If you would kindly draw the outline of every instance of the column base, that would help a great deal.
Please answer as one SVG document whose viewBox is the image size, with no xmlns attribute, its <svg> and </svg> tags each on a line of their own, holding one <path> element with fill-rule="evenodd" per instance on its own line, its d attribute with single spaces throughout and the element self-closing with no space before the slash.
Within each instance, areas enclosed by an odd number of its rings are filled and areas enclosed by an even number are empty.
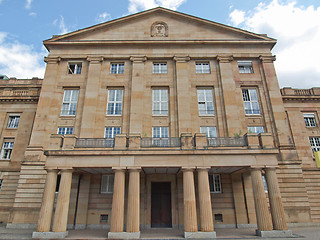
<svg viewBox="0 0 320 240">
<path fill-rule="evenodd" d="M 184 232 L 184 238 L 200 238 L 207 239 L 216 238 L 216 233 L 215 231 L 211 232 L 203 232 L 197 231 L 199 232 Z"/>
<path fill-rule="evenodd" d="M 292 231 L 290 230 L 278 230 L 266 231 L 256 230 L 256 235 L 262 237 L 272 237 L 270 238 L 277 237 L 292 237 L 293 235 L 292 236 Z"/>
<path fill-rule="evenodd" d="M 108 238 L 111 239 L 139 239 L 140 237 L 140 232 L 109 232 L 108 234 Z"/>
<path fill-rule="evenodd" d="M 62 239 L 68 236 L 68 231 L 64 232 L 33 232 L 32 234 L 32 238 L 39 239 Z"/>
</svg>

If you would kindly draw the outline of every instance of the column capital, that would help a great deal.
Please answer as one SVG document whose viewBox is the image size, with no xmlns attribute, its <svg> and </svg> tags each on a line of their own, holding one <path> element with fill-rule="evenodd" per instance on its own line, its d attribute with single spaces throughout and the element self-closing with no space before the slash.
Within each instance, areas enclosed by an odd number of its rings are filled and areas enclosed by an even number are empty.
<svg viewBox="0 0 320 240">
<path fill-rule="evenodd" d="M 71 172 L 72 173 L 74 171 L 73 168 L 63 168 L 65 169 L 60 169 L 61 174 L 62 173 L 67 172 Z"/>
<path fill-rule="evenodd" d="M 276 56 L 275 55 L 273 56 L 266 56 L 260 55 L 259 58 L 261 62 L 266 63 L 271 63 L 276 60 Z"/>
<path fill-rule="evenodd" d="M 61 61 L 61 57 L 45 57 L 44 60 L 47 64 L 55 64 L 60 62 Z"/>
<path fill-rule="evenodd" d="M 97 64 L 103 62 L 104 58 L 101 56 L 97 57 L 93 56 L 88 56 L 87 59 L 88 62 L 90 62 L 90 64 Z"/>
<path fill-rule="evenodd" d="M 130 172 L 139 172 L 143 169 L 140 167 L 127 167 L 127 170 Z"/>
<path fill-rule="evenodd" d="M 134 62 L 139 63 L 147 61 L 147 57 L 145 56 L 130 56 L 130 61 Z"/>
<path fill-rule="evenodd" d="M 124 167 L 112 167 L 112 170 L 115 172 L 125 172 L 126 170 L 126 168 Z"/>
<path fill-rule="evenodd" d="M 218 62 L 223 63 L 229 63 L 234 60 L 233 56 L 231 55 L 227 56 L 219 55 L 221 56 L 217 56 L 217 58 Z"/>
<path fill-rule="evenodd" d="M 48 172 L 46 173 L 52 172 L 56 172 L 57 174 L 58 170 L 59 169 L 53 168 L 46 168 L 44 169 Z"/>
<path fill-rule="evenodd" d="M 279 168 L 279 166 L 265 166 L 264 170 L 266 171 L 271 170 L 275 170 Z"/>
<path fill-rule="evenodd" d="M 183 172 L 193 172 L 195 169 L 195 167 L 182 167 L 181 170 Z"/>
<path fill-rule="evenodd" d="M 188 56 L 175 56 L 174 55 L 173 60 L 177 62 L 181 62 L 181 63 L 190 61 L 190 57 Z"/>
<path fill-rule="evenodd" d="M 212 167 L 197 167 L 196 170 L 199 171 L 204 171 L 208 172 L 211 168 Z"/>
<path fill-rule="evenodd" d="M 248 168 L 250 171 L 263 171 L 261 170 L 265 167 L 263 166 L 252 166 Z"/>
</svg>

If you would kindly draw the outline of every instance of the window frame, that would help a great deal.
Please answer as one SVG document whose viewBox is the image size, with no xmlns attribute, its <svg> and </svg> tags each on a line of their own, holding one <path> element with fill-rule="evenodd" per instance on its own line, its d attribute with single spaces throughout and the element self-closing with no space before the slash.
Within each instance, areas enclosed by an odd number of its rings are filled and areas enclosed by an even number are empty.
<svg viewBox="0 0 320 240">
<path fill-rule="evenodd" d="M 125 63 L 123 62 L 111 62 L 110 65 L 110 74 L 124 74 L 125 68 Z M 115 65 L 115 69 L 113 68 Z"/>
<path fill-rule="evenodd" d="M 0 191 L 1 191 L 3 183 L 3 179 L 0 179 Z"/>
<path fill-rule="evenodd" d="M 248 133 L 255 133 L 259 134 L 260 133 L 264 133 L 264 127 L 262 126 L 249 126 L 247 127 Z M 255 128 L 253 129 L 255 130 L 250 132 L 250 129 L 248 128 Z M 262 131 L 258 131 L 259 128 L 263 130 Z"/>
<path fill-rule="evenodd" d="M 20 114 L 9 114 L 8 119 L 7 125 L 7 129 L 17 129 L 19 125 L 20 117 L 21 117 Z M 14 120 L 12 121 L 9 120 L 12 118 L 14 118 Z M 13 121 L 13 125 L 12 123 Z M 19 120 L 16 120 L 17 119 Z M 11 126 L 12 125 L 14 126 Z"/>
<path fill-rule="evenodd" d="M 153 65 L 153 74 L 167 74 L 168 72 L 168 67 L 167 62 L 154 62 Z M 165 67 L 165 68 L 163 67 L 164 65 Z M 157 66 L 159 67 L 156 67 Z"/>
<path fill-rule="evenodd" d="M 108 139 L 114 139 L 115 138 L 117 134 L 121 134 L 121 127 L 113 126 L 107 126 L 106 128 L 105 126 L 104 137 L 105 138 L 107 138 L 107 128 L 110 128 L 111 130 L 111 138 L 109 136 Z M 117 130 L 119 130 L 119 133 L 117 133 Z"/>
<path fill-rule="evenodd" d="M 100 189 L 100 194 L 112 194 L 114 191 L 114 183 L 115 175 L 113 174 L 103 174 L 102 176 L 101 174 Z M 103 182 L 104 184 L 103 179 L 105 177 L 107 177 L 106 190 L 107 191 L 104 191 L 103 186 Z M 110 182 L 110 178 L 112 177 L 112 182 Z"/>
<path fill-rule="evenodd" d="M 68 74 L 73 75 L 80 75 L 82 71 L 82 62 L 68 62 Z M 69 67 L 72 65 L 74 65 L 74 70 L 73 70 Z"/>
<path fill-rule="evenodd" d="M 107 104 L 106 115 L 109 116 L 122 116 L 123 110 L 123 103 L 124 93 L 124 89 L 120 89 L 120 88 L 115 89 L 111 88 L 113 89 L 108 89 Z M 121 93 L 121 100 L 117 100 L 117 96 L 119 90 Z M 110 96 L 113 94 L 109 94 L 112 92 L 110 91 L 115 91 L 113 95 L 115 97 L 111 100 L 110 101 Z M 117 104 L 121 104 L 119 105 L 120 107 L 120 113 L 117 113 L 117 109 Z M 112 113 L 109 112 L 111 111 L 109 108 L 112 104 Z"/>
<path fill-rule="evenodd" d="M 152 127 L 152 138 L 167 139 L 170 137 L 169 128 L 168 126 L 154 126 L 156 127 Z M 157 137 L 155 135 L 155 129 L 156 129 L 159 128 L 159 135 L 161 136 Z M 165 135 L 167 132 L 167 136 Z M 166 131 L 163 130 L 167 129 L 166 130 Z"/>
<path fill-rule="evenodd" d="M 168 116 L 169 114 L 169 90 L 166 88 L 153 88 L 152 91 L 152 116 Z M 166 92 L 166 96 L 164 100 L 163 101 L 161 92 L 164 91 Z M 155 92 L 158 91 L 160 92 L 158 94 L 159 98 L 157 101 L 155 98 Z M 155 105 L 158 104 L 159 104 L 159 110 L 155 110 Z M 166 111 L 164 108 L 162 111 L 162 104 L 166 104 Z M 157 114 L 154 112 L 156 111 L 160 112 Z"/>
<path fill-rule="evenodd" d="M 63 98 L 61 107 L 60 116 L 76 116 L 77 108 L 78 105 L 77 104 L 79 97 L 79 89 L 64 89 Z M 71 91 L 70 98 L 69 100 L 65 99 L 68 91 Z M 76 100 L 73 100 L 73 96 L 76 92 Z M 64 105 L 68 105 L 67 110 L 64 110 Z M 75 106 L 74 110 L 71 109 L 74 109 L 70 106 Z"/>
<path fill-rule="evenodd" d="M 209 179 L 208 177 L 209 181 L 210 193 L 220 193 L 221 195 L 222 191 L 221 174 L 209 174 Z M 219 189 L 217 190 L 216 178 L 214 177 L 218 177 L 219 181 L 218 183 L 218 187 Z"/>
<path fill-rule="evenodd" d="M 209 74 L 211 73 L 210 62 L 197 62 L 195 63 L 196 69 L 196 73 L 199 74 Z M 208 68 L 204 68 L 204 66 L 208 66 Z M 202 67 L 197 67 L 200 66 Z"/>
<path fill-rule="evenodd" d="M 242 88 L 242 97 L 244 106 L 245 114 L 246 115 L 261 115 L 260 105 L 258 92 L 257 88 Z M 253 91 L 255 91 L 256 100 L 252 99 L 255 96 L 252 96 Z M 246 103 L 250 105 L 250 109 L 246 109 Z M 254 104 L 257 104 L 258 108 L 259 109 L 254 109 Z M 248 93 L 245 97 L 244 91 L 247 91 Z M 249 101 L 248 101 L 244 99 L 248 97 L 249 99 Z M 257 110 L 258 110 L 258 113 L 255 113 L 253 112 Z M 247 113 L 247 111 L 251 111 L 251 113 Z"/>
<path fill-rule="evenodd" d="M 14 142 L 14 139 L 4 139 L 2 145 L 0 157 L 1 160 L 10 160 L 12 155 Z M 10 147 L 5 147 L 5 146 L 8 142 L 9 146 Z M 6 150 L 7 152 L 7 153 L 5 152 Z M 7 155 L 6 156 L 6 157 L 3 156 Z"/>
<path fill-rule="evenodd" d="M 252 74 L 254 73 L 252 61 L 237 61 L 239 73 L 242 74 Z"/>
<path fill-rule="evenodd" d="M 309 137 L 310 144 L 311 146 L 312 152 L 319 151 L 320 151 L 320 137 L 316 136 L 311 136 L 313 137 Z"/>
<path fill-rule="evenodd" d="M 197 94 L 198 112 L 199 116 L 215 116 L 214 96 L 213 92 L 213 88 L 197 88 Z M 207 95 L 206 91 L 210 92 L 211 94 L 212 99 L 207 99 Z M 203 97 L 204 97 L 203 101 L 201 98 L 201 94 L 198 94 L 202 91 L 204 91 Z M 200 107 L 203 103 L 205 109 L 204 110 L 200 109 Z M 208 106 L 211 102 L 212 104 L 212 110 L 209 109 L 210 106 Z M 212 111 L 212 113 L 209 112 Z"/>
<path fill-rule="evenodd" d="M 74 127 L 58 127 L 57 132 L 57 134 L 65 136 L 63 135 L 72 135 L 74 131 Z M 64 133 L 59 133 L 61 128 L 61 130 L 63 130 L 62 132 Z M 67 131 L 71 129 L 72 129 L 72 131 Z M 67 133 L 70 132 L 72 133 Z"/>
<path fill-rule="evenodd" d="M 213 138 L 217 137 L 217 130 L 215 126 L 200 126 L 200 133 L 205 133 L 208 139 L 209 138 Z M 211 131 L 208 130 L 213 129 L 215 130 L 211 132 Z M 212 137 L 211 134 L 211 133 L 214 133 Z"/>
<path fill-rule="evenodd" d="M 303 117 L 305 122 L 305 126 L 308 128 L 318 127 L 317 126 L 316 114 L 311 112 L 305 112 L 304 114 L 303 112 Z M 311 124 L 313 123 L 314 125 Z M 312 119 L 314 120 L 311 120 Z"/>
</svg>

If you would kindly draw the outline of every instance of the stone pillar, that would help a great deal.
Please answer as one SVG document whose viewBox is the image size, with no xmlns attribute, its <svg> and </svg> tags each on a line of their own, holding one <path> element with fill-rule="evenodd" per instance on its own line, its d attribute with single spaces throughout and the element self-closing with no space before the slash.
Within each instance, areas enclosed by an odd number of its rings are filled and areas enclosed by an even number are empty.
<svg viewBox="0 0 320 240">
<path fill-rule="evenodd" d="M 266 195 L 262 178 L 261 169 L 259 168 L 252 168 L 251 170 L 251 174 L 253 190 L 254 198 L 256 213 L 257 223 L 258 227 L 258 231 L 270 231 L 272 230 L 272 226 L 271 217 L 269 211 Z"/>
<path fill-rule="evenodd" d="M 129 169 L 129 179 L 128 198 L 127 219 L 126 227 L 126 231 L 129 232 L 134 233 L 139 233 L 139 234 L 137 234 L 137 238 L 141 237 L 140 236 L 140 232 L 139 228 L 140 226 L 140 218 L 139 220 L 140 214 L 140 169 Z"/>
<path fill-rule="evenodd" d="M 284 209 L 282 203 L 281 196 L 277 179 L 276 172 L 275 168 L 268 168 L 267 167 L 265 176 L 266 178 L 268 188 L 269 200 L 271 212 L 273 227 L 276 230 L 288 230 L 287 225 L 285 217 Z"/>
<path fill-rule="evenodd" d="M 110 232 L 123 232 L 124 218 L 124 205 L 125 185 L 125 169 L 114 169 L 115 174 L 114 183 L 112 207 L 111 224 L 110 228 Z M 108 237 L 110 238 L 109 234 Z"/>
<path fill-rule="evenodd" d="M 213 219 L 212 213 L 211 198 L 208 172 L 210 168 L 197 168 L 198 176 L 198 192 L 199 196 L 200 224 L 200 231 L 205 232 L 214 232 Z"/>
<path fill-rule="evenodd" d="M 53 211 L 54 199 L 56 186 L 57 178 L 57 174 L 58 170 L 56 169 L 47 169 L 47 173 L 46 180 L 43 197 L 42 199 L 42 203 L 39 216 L 37 228 L 37 232 L 48 232 L 50 231 L 52 215 Z"/>
<path fill-rule="evenodd" d="M 83 174 L 79 179 L 80 182 L 79 193 L 78 205 L 76 219 L 76 224 L 75 229 L 84 229 L 86 228 L 88 212 L 88 207 L 90 191 L 91 175 L 92 174 Z"/>
<path fill-rule="evenodd" d="M 184 224 L 185 232 L 197 232 L 198 230 L 197 220 L 196 205 L 195 190 L 193 169 L 191 168 L 187 168 L 182 170 L 183 172 L 183 186 L 184 206 Z"/>
<path fill-rule="evenodd" d="M 67 228 L 67 223 L 69 207 L 70 196 L 72 177 L 72 169 L 64 169 L 62 170 L 61 171 L 61 181 L 60 183 L 58 196 L 56 206 L 52 230 L 54 232 L 66 232 Z"/>
</svg>

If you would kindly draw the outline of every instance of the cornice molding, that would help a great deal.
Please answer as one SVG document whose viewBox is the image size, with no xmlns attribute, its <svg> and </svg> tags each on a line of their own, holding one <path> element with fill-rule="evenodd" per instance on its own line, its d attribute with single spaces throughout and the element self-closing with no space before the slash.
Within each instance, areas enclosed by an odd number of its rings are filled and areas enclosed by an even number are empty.
<svg viewBox="0 0 320 240">
<path fill-rule="evenodd" d="M 47 64 L 55 64 L 60 62 L 61 61 L 61 57 L 45 57 L 44 60 Z"/>
<path fill-rule="evenodd" d="M 221 56 L 223 55 L 219 56 L 218 54 L 217 58 L 218 62 L 223 63 L 228 63 L 233 61 L 234 59 L 232 55 L 226 56 Z"/>
<path fill-rule="evenodd" d="M 173 59 L 174 61 L 182 63 L 185 62 L 183 63 L 190 61 L 191 58 L 188 56 L 174 56 Z"/>
<path fill-rule="evenodd" d="M 89 62 L 91 63 L 89 64 L 98 64 L 104 61 L 104 57 L 102 56 L 88 56 L 86 60 Z"/>
<path fill-rule="evenodd" d="M 275 55 L 273 56 L 261 56 L 263 55 L 259 56 L 260 61 L 264 63 L 272 63 L 276 60 L 276 56 Z"/>
<path fill-rule="evenodd" d="M 137 63 L 142 62 L 143 62 L 147 61 L 147 57 L 145 56 L 130 56 L 130 61 Z"/>
</svg>

